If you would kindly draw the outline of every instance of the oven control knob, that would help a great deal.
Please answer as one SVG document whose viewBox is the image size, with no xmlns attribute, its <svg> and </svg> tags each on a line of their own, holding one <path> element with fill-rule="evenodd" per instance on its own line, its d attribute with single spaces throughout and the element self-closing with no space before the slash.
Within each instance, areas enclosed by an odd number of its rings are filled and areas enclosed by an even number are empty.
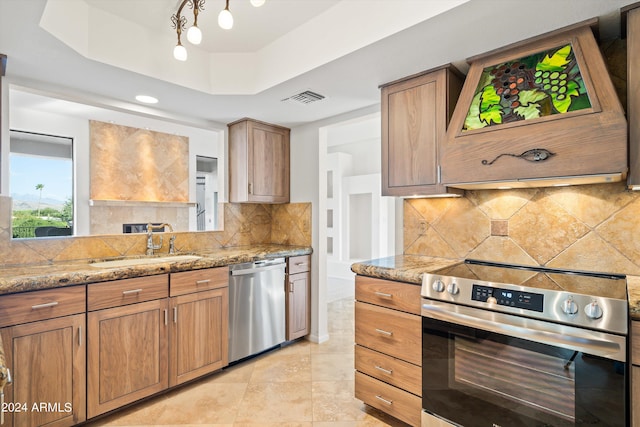
<svg viewBox="0 0 640 427">
<path fill-rule="evenodd" d="M 447 286 L 447 292 L 452 295 L 455 295 L 459 293 L 459 287 L 454 281 Z"/>
<path fill-rule="evenodd" d="M 433 290 L 437 292 L 443 292 L 445 288 L 445 286 L 443 282 L 439 279 L 435 281 L 434 281 L 432 285 Z"/>
<path fill-rule="evenodd" d="M 497 303 L 497 299 L 495 297 L 491 296 L 487 298 L 486 302 L 490 304 L 495 304 Z"/>
<path fill-rule="evenodd" d="M 603 311 L 599 304 L 598 304 L 596 300 L 593 300 L 590 304 L 586 305 L 584 310 L 586 315 L 590 318 L 593 319 L 598 319 L 602 317 L 603 313 Z"/>
<path fill-rule="evenodd" d="M 562 310 L 565 314 L 572 315 L 578 312 L 578 306 L 575 302 L 572 297 L 570 297 L 564 301 L 561 308 Z"/>
</svg>

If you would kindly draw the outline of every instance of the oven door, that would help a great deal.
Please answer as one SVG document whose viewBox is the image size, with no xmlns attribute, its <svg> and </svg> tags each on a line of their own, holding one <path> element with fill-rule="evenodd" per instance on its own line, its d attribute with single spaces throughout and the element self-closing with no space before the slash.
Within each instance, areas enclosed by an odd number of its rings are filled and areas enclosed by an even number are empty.
<svg viewBox="0 0 640 427">
<path fill-rule="evenodd" d="M 429 413 L 463 427 L 584 426 L 626 426 L 629 418 L 626 403 L 626 337 L 571 327 L 484 310 L 423 299 L 423 409 Z"/>
</svg>

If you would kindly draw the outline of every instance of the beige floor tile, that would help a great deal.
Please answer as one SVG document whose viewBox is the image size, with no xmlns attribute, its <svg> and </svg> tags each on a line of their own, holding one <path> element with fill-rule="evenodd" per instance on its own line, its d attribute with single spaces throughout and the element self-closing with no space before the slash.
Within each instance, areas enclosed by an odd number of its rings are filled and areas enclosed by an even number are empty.
<svg viewBox="0 0 640 427">
<path fill-rule="evenodd" d="M 263 357 L 254 364 L 254 369 L 249 381 L 251 383 L 280 382 L 307 382 L 311 381 L 311 363 L 309 354 L 298 354 L 294 353 L 286 354 L 281 354 L 279 350 Z"/>
<path fill-rule="evenodd" d="M 353 380 L 354 376 L 354 353 L 320 353 L 312 355 L 311 362 L 311 377 L 312 381 L 344 381 Z"/>
<path fill-rule="evenodd" d="M 353 333 L 336 333 L 334 334 L 330 334 L 329 340 L 319 344 L 311 343 L 311 354 L 324 353 L 353 353 L 354 349 L 354 337 Z"/>
<path fill-rule="evenodd" d="M 240 405 L 236 420 L 237 423 L 252 423 L 301 422 L 312 422 L 312 406 L 310 382 L 283 383 L 249 383 L 246 393 Z"/>
</svg>

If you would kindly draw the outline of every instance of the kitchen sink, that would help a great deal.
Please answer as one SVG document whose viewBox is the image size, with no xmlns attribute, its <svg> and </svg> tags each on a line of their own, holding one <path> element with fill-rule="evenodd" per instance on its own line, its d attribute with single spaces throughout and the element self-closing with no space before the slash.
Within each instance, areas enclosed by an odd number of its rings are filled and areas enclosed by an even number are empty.
<svg viewBox="0 0 640 427">
<path fill-rule="evenodd" d="M 171 262 L 193 261 L 201 258 L 200 256 L 192 255 L 168 255 L 170 256 L 159 257 L 139 258 L 123 259 L 106 261 L 91 263 L 90 266 L 97 268 L 112 268 L 151 264 Z"/>
</svg>

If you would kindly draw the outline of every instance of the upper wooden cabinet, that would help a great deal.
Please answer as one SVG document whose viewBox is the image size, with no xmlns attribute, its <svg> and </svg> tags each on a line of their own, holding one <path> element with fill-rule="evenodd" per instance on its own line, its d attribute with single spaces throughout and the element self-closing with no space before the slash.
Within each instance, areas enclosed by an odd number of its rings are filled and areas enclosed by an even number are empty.
<svg viewBox="0 0 640 427">
<path fill-rule="evenodd" d="M 463 77 L 453 66 L 444 66 L 396 81 L 381 86 L 382 134 L 382 196 L 391 196 L 434 195 L 448 192 L 440 180 L 439 145 L 445 136 L 446 128 L 462 86 Z"/>
<path fill-rule="evenodd" d="M 229 124 L 229 153 L 230 193 L 229 198 L 232 203 L 252 202 L 257 203 L 289 203 L 290 196 L 290 129 L 246 118 Z"/>
<path fill-rule="evenodd" d="M 628 179 L 628 184 L 631 189 L 640 189 L 640 3 L 636 3 L 622 10 L 623 21 L 626 25 L 627 47 L 627 112 L 629 127 L 629 163 L 630 167 Z"/>
<path fill-rule="evenodd" d="M 540 186 L 568 183 L 610 182 L 623 180 L 627 173 L 627 126 L 624 112 L 607 71 L 606 66 L 590 26 L 598 24 L 594 19 L 469 59 L 470 69 L 443 143 L 441 158 L 443 183 L 461 188 L 498 188 L 506 184 L 513 187 Z"/>
</svg>

